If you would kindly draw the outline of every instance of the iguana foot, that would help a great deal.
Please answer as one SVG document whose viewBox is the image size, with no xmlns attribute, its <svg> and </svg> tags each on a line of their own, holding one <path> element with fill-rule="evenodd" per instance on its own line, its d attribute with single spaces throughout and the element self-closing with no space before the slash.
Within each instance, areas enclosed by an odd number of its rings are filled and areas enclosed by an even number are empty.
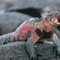
<svg viewBox="0 0 60 60">
<path fill-rule="evenodd" d="M 36 56 L 43 56 L 40 54 L 36 54 Z"/>
<path fill-rule="evenodd" d="M 53 46 L 53 54 L 55 52 L 56 57 L 55 55 L 56 60 L 58 60 L 59 57 L 60 59 L 60 54 L 57 50 L 57 47 L 55 46 Z"/>
<path fill-rule="evenodd" d="M 37 56 L 36 54 L 32 54 L 30 57 L 30 60 L 40 60 Z"/>
<path fill-rule="evenodd" d="M 36 57 L 30 57 L 30 60 L 41 60 Z"/>
<path fill-rule="evenodd" d="M 53 46 L 53 50 L 52 54 L 55 54 L 53 53 L 57 51 L 55 50 L 57 50 L 55 46 Z"/>
</svg>

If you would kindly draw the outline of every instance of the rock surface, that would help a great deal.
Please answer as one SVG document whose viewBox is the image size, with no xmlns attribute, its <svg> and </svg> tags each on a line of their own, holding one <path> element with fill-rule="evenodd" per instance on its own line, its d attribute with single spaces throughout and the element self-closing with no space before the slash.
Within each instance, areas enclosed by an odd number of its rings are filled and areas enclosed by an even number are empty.
<svg viewBox="0 0 60 60">
<path fill-rule="evenodd" d="M 6 8 L 9 10 L 21 9 L 28 8 L 43 8 L 44 10 L 53 11 L 54 10 L 59 12 L 60 14 L 60 8 L 59 10 L 60 4 L 60 0 L 32 0 L 34 1 L 30 0 L 0 0 L 1 3 L 5 3 L 6 4 Z"/>
<path fill-rule="evenodd" d="M 33 7 L 31 8 L 43 8 L 44 10 L 48 10 L 52 11 L 55 10 L 59 12 L 60 14 L 60 9 L 59 8 L 60 4 L 60 0 L 12 0 L 12 3 L 10 2 L 12 5 L 10 8 L 9 6 L 9 10 L 21 9 Z"/>
<path fill-rule="evenodd" d="M 27 42 L 18 41 L 20 42 L 15 42 L 3 45 L 0 45 L 0 60 L 29 60 L 29 58 L 25 48 L 25 43 Z M 53 57 L 55 57 L 55 54 L 52 54 L 52 45 L 39 43 L 37 44 L 34 45 L 34 46 L 36 53 L 38 53 L 42 55 L 43 56 L 39 56 L 37 57 L 41 60 L 57 60 Z"/>
<path fill-rule="evenodd" d="M 55 28 L 54 33 L 56 33 L 56 34 L 59 38 L 60 40 L 60 32 L 57 28 L 56 30 Z"/>
<path fill-rule="evenodd" d="M 16 28 L 24 21 L 32 17 L 29 17 L 31 16 L 25 15 L 20 13 L 20 14 L 16 12 L 6 12 L 0 15 L 0 24 L 1 30 L 1 34 L 4 34 L 15 31 Z"/>
</svg>

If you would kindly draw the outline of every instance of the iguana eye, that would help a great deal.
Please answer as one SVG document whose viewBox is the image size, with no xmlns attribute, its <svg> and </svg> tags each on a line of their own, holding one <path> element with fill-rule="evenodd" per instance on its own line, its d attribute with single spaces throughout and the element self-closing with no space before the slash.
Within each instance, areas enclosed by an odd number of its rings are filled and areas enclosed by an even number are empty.
<svg viewBox="0 0 60 60">
<path fill-rule="evenodd" d="M 51 14 L 48 16 L 52 16 L 52 14 Z"/>
</svg>

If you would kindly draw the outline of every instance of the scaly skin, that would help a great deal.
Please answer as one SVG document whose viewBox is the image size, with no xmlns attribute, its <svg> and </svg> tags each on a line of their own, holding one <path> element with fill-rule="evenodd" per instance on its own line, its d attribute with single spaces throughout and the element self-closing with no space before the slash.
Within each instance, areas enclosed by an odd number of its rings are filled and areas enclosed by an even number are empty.
<svg viewBox="0 0 60 60">
<path fill-rule="evenodd" d="M 23 23 L 20 27 L 17 28 L 15 32 L 12 33 L 14 34 L 8 34 L 4 36 L 0 39 L 0 41 L 3 41 L 2 45 L 3 44 L 10 42 L 17 41 L 22 41 L 20 40 L 25 41 L 27 40 L 26 45 L 27 52 L 29 53 L 30 59 L 31 60 L 39 60 L 36 56 L 33 45 L 38 41 L 40 41 L 44 39 L 44 40 L 48 39 L 49 41 L 49 39 L 53 41 L 55 47 L 56 46 L 58 47 L 56 48 L 59 53 L 60 56 L 60 48 L 59 39 L 56 35 L 56 34 L 53 33 L 53 30 L 57 28 L 58 24 L 59 26 L 60 24 L 58 20 L 60 20 L 60 19 L 58 19 L 60 16 L 56 16 L 57 12 L 53 12 L 45 14 L 41 20 L 39 19 L 35 20 L 33 17 L 32 21 L 30 18 L 30 21 L 27 22 L 27 21 Z M 52 17 L 52 15 L 55 15 L 55 17 Z M 2 39 L 3 38 L 5 39 Z"/>
</svg>

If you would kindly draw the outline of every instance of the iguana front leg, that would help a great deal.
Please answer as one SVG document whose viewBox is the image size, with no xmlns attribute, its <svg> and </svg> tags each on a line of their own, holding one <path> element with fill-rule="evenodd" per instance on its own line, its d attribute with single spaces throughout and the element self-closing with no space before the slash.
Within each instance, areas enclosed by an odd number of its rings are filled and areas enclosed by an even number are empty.
<svg viewBox="0 0 60 60">
<path fill-rule="evenodd" d="M 54 32 L 52 39 L 52 40 L 54 44 L 53 51 L 55 51 L 56 55 L 56 59 L 59 55 L 60 58 L 60 40 Z"/>
<path fill-rule="evenodd" d="M 30 60 L 39 60 L 36 55 L 35 52 L 33 45 L 38 41 L 39 37 L 35 35 L 32 36 L 30 37 L 27 42 L 26 45 L 27 52 L 29 53 Z M 35 39 L 34 37 L 35 36 Z"/>
</svg>

